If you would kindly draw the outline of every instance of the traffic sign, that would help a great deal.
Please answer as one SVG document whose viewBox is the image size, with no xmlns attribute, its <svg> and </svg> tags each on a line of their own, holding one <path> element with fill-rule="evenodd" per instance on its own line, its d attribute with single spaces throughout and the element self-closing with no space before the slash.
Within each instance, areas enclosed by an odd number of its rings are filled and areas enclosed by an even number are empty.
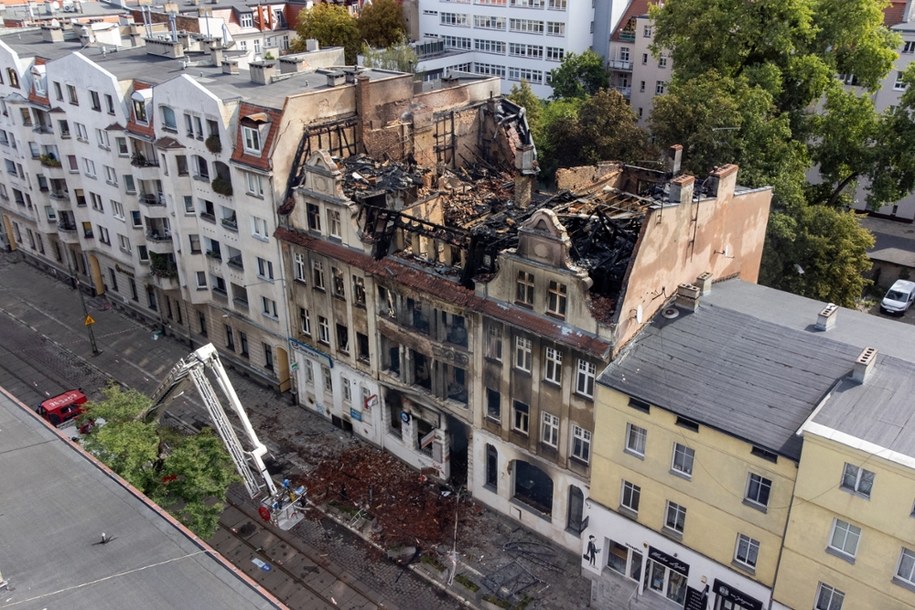
<svg viewBox="0 0 915 610">
<path fill-rule="evenodd" d="M 91 325 L 95 324 L 95 320 L 93 319 L 91 315 L 87 314 L 84 321 L 84 325 L 87 326 L 91 326 Z"/>
</svg>

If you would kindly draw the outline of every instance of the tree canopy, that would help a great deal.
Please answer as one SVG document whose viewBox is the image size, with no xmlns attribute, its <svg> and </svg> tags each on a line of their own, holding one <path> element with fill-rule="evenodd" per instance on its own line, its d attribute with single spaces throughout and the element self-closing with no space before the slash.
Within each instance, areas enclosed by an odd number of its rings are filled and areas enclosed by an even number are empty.
<svg viewBox="0 0 915 610">
<path fill-rule="evenodd" d="M 603 59 L 595 51 L 589 50 L 581 54 L 570 53 L 565 56 L 560 66 L 551 72 L 551 85 L 553 89 L 553 99 L 566 98 L 582 98 L 596 94 L 599 90 L 607 88 L 609 80 L 609 75 L 604 65 Z"/>
<path fill-rule="evenodd" d="M 375 0 L 370 4 L 364 7 L 357 21 L 360 40 L 371 48 L 383 48 L 390 47 L 405 40 L 406 34 L 406 24 L 400 0 Z"/>
<path fill-rule="evenodd" d="M 384 69 L 410 73 L 415 71 L 418 60 L 416 52 L 407 41 L 404 37 L 398 42 L 382 48 L 373 48 L 366 44 L 362 49 L 362 56 L 363 65 L 367 67 Z"/>
<path fill-rule="evenodd" d="M 173 513 L 183 523 L 200 536 L 207 538 L 214 533 L 225 504 L 226 491 L 231 483 L 238 479 L 234 465 L 221 440 L 209 430 L 191 436 L 137 418 L 150 407 L 150 398 L 134 390 L 124 390 L 114 384 L 104 389 L 104 400 L 89 403 L 82 420 L 105 420 L 105 424 L 96 427 L 82 439 L 83 446 L 151 499 Z"/>
<path fill-rule="evenodd" d="M 354 64 L 360 45 L 360 30 L 356 19 L 347 10 L 345 6 L 329 3 L 321 3 L 308 10 L 304 10 L 299 13 L 296 28 L 298 36 L 290 45 L 291 52 L 300 52 L 305 50 L 305 39 L 316 39 L 322 47 L 331 47 L 336 46 L 343 47 L 345 52 L 345 59 L 348 64 Z"/>
</svg>

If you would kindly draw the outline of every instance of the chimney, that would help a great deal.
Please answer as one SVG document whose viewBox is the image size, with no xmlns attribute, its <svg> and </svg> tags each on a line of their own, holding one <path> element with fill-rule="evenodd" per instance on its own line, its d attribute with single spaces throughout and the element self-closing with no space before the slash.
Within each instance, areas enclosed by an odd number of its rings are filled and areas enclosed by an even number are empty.
<svg viewBox="0 0 915 610">
<path fill-rule="evenodd" d="M 337 70 L 326 71 L 327 85 L 329 87 L 333 87 L 344 84 L 346 78 L 345 74 L 341 71 Z"/>
<path fill-rule="evenodd" d="M 279 57 L 279 68 L 281 74 L 294 73 L 299 73 L 305 70 L 306 62 L 306 58 L 301 54 L 296 54 Z"/>
<path fill-rule="evenodd" d="M 731 197 L 735 191 L 738 168 L 738 166 L 733 164 L 727 164 L 718 168 L 712 172 L 708 180 L 708 195 L 719 200 L 725 199 Z"/>
<path fill-rule="evenodd" d="M 42 26 L 41 30 L 42 32 L 42 40 L 45 42 L 64 42 L 64 36 L 63 29 L 59 26 Z"/>
<path fill-rule="evenodd" d="M 697 286 L 687 283 L 683 283 L 678 286 L 675 302 L 675 305 L 683 309 L 691 311 L 697 311 L 699 304 L 699 297 L 702 290 Z"/>
<path fill-rule="evenodd" d="M 695 177 L 687 175 L 682 175 L 674 178 L 670 181 L 668 199 L 670 203 L 687 204 L 691 202 L 694 190 Z"/>
<path fill-rule="evenodd" d="M 683 148 L 682 145 L 676 144 L 668 147 L 666 158 L 666 168 L 669 175 L 674 176 L 679 174 L 681 165 Z"/>
<path fill-rule="evenodd" d="M 831 329 L 835 326 L 836 316 L 838 309 L 837 305 L 830 303 L 818 314 L 816 325 L 816 329 L 822 331 L 827 331 Z"/>
<path fill-rule="evenodd" d="M 873 347 L 866 347 L 861 353 L 856 360 L 852 374 L 852 379 L 859 384 L 863 384 L 871 374 L 873 369 L 877 354 L 877 349 Z"/>
<path fill-rule="evenodd" d="M 251 62 L 249 66 L 251 82 L 266 85 L 271 83 L 273 78 L 278 72 L 276 61 L 272 60 L 264 60 L 256 62 Z"/>
<path fill-rule="evenodd" d="M 316 39 L 306 39 L 305 43 L 307 52 L 319 51 L 319 41 Z"/>
<path fill-rule="evenodd" d="M 223 65 L 223 50 L 220 44 L 218 42 L 211 45 L 211 54 L 212 62 L 213 66 L 219 67 Z"/>
<path fill-rule="evenodd" d="M 222 67 L 222 72 L 225 74 L 231 74 L 235 75 L 239 74 L 239 67 L 237 59 L 230 59 L 223 62 Z"/>
<path fill-rule="evenodd" d="M 704 272 L 697 277 L 695 286 L 699 287 L 701 295 L 706 295 L 711 292 L 712 282 L 712 274 L 709 272 Z"/>
</svg>

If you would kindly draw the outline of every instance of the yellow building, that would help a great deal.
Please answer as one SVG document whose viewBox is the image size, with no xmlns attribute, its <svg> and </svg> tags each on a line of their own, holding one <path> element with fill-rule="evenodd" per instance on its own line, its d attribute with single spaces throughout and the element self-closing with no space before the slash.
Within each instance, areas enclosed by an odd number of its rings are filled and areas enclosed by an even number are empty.
<svg viewBox="0 0 915 610">
<path fill-rule="evenodd" d="M 683 286 L 675 302 L 663 310 L 599 377 L 595 400 L 594 450 L 583 546 L 582 573 L 592 580 L 592 606 L 609 608 L 626 599 L 630 608 L 678 607 L 729 610 L 773 608 L 914 608 L 915 548 L 914 477 L 901 473 L 901 462 L 880 458 L 887 482 L 879 511 L 855 494 L 838 490 L 845 462 L 858 467 L 877 462 L 869 453 L 887 454 L 876 442 L 836 457 L 822 455 L 823 439 L 808 449 L 812 423 L 836 410 L 820 408 L 826 396 L 848 378 L 865 339 L 891 351 L 908 368 L 915 368 L 915 329 L 885 320 L 736 280 L 717 283 L 699 296 Z M 856 565 L 825 552 L 834 516 L 873 531 Z M 820 581 L 846 593 L 846 604 L 814 605 Z M 851 605 L 855 569 L 863 583 L 882 589 L 881 596 L 861 596 L 861 605 Z M 905 404 L 901 395 L 877 395 L 874 390 L 869 399 L 888 405 Z M 913 382 L 898 382 L 898 387 L 910 397 Z M 838 498 L 823 492 L 827 477 Z M 786 527 L 794 544 L 783 549 Z M 915 449 L 911 434 L 900 443 Z M 809 497 L 795 497 L 795 484 Z"/>
<path fill-rule="evenodd" d="M 871 349 L 863 351 L 852 374 L 839 382 L 802 429 L 804 445 L 774 596 L 777 602 L 791 608 L 814 608 L 820 610 L 915 609 L 915 428 L 913 402 L 915 367 L 911 362 L 883 355 Z"/>
</svg>

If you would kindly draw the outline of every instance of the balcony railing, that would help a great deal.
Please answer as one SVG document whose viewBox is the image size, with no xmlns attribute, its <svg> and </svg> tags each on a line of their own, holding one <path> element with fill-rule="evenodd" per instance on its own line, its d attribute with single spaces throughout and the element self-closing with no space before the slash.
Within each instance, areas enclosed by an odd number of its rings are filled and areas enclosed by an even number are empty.
<svg viewBox="0 0 915 610">
<path fill-rule="evenodd" d="M 171 241 L 171 236 L 169 232 L 165 231 L 155 230 L 156 229 L 147 231 L 146 236 L 148 240 L 160 242 Z"/>
<path fill-rule="evenodd" d="M 61 220 L 58 220 L 57 226 L 59 231 L 67 231 L 74 232 L 78 229 L 75 223 L 74 223 Z"/>
<path fill-rule="evenodd" d="M 613 89 L 617 90 L 621 95 L 627 99 L 631 97 L 631 86 L 613 86 Z"/>
<path fill-rule="evenodd" d="M 134 153 L 131 158 L 131 164 L 135 167 L 158 167 L 158 162 L 156 157 L 148 158 L 142 153 Z"/>
<path fill-rule="evenodd" d="M 243 270 L 243 261 L 241 255 L 237 255 L 229 258 L 227 264 L 238 269 Z"/>
<path fill-rule="evenodd" d="M 222 256 L 220 252 L 211 250 L 208 250 L 206 253 L 207 256 L 215 260 L 222 260 Z"/>
<path fill-rule="evenodd" d="M 221 224 L 225 227 L 230 229 L 234 231 L 238 231 L 238 227 L 236 218 L 232 217 L 233 218 L 225 218 L 221 219 Z"/>
<path fill-rule="evenodd" d="M 609 69 L 613 70 L 631 72 L 633 65 L 632 61 L 619 59 L 621 60 L 609 60 L 608 65 Z"/>
<path fill-rule="evenodd" d="M 148 205 L 166 205 L 166 199 L 163 193 L 158 193 L 154 194 L 150 193 L 143 193 L 141 192 L 138 196 L 141 203 Z"/>
<path fill-rule="evenodd" d="M 619 36 L 620 40 L 626 42 L 635 42 L 635 32 L 625 31 L 620 31 Z"/>
</svg>

